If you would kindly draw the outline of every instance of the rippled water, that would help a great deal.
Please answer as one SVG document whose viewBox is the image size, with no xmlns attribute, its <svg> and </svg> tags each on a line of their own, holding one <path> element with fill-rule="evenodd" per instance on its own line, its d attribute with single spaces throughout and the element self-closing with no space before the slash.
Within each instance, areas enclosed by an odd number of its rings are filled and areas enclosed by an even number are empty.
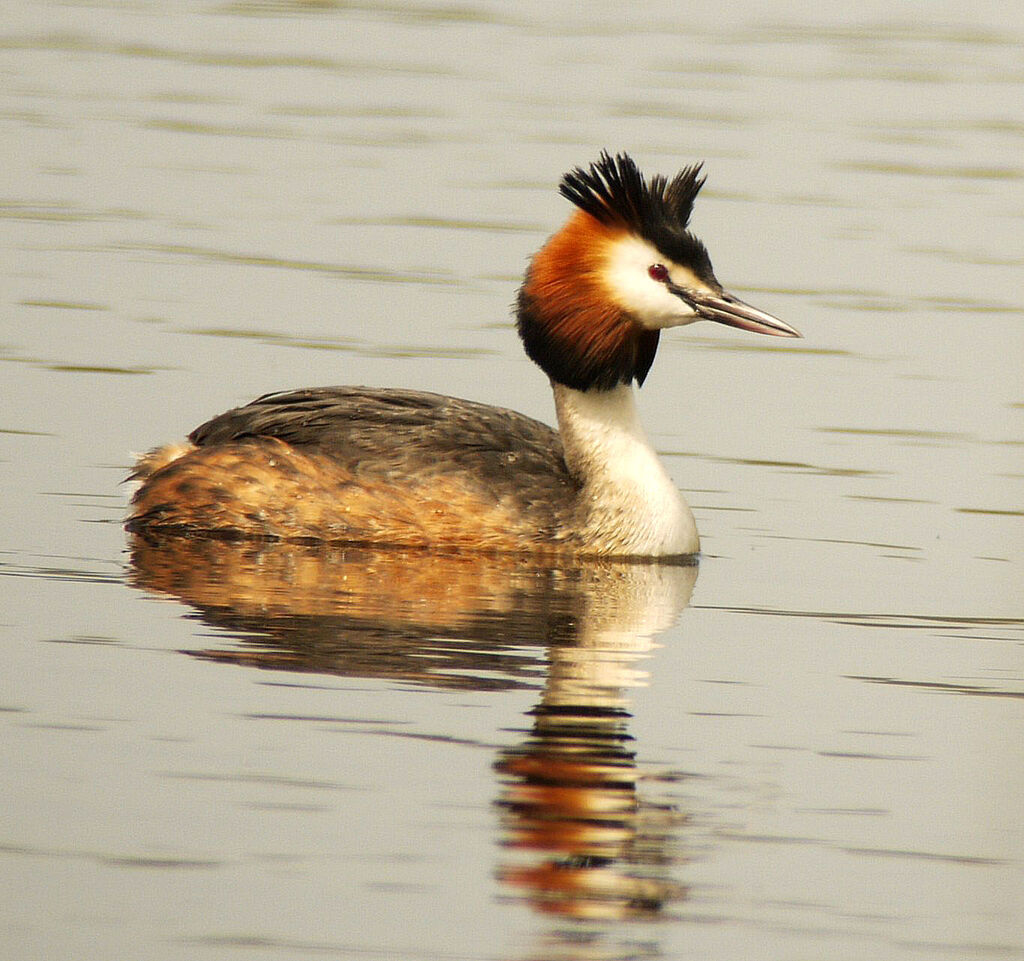
<svg viewBox="0 0 1024 961">
<path fill-rule="evenodd" d="M 1024 17 L 1011 5 L 777 5 L 492 3 L 197 2 L 168 5 L 143 1 L 19 6 L 0 15 L 1 478 L 0 953 L 13 958 L 325 957 L 475 959 L 1024 957 L 1021 590 L 1024 415 L 1020 221 L 1024 210 Z M 180 437 L 210 415 L 273 388 L 357 382 L 440 390 L 552 418 L 548 388 L 515 343 L 508 312 L 524 262 L 567 213 L 556 180 L 606 147 L 629 150 L 651 172 L 705 160 L 708 179 L 693 221 L 727 287 L 803 330 L 804 341 L 778 342 L 700 326 L 667 334 L 642 397 L 647 426 L 696 513 L 706 552 L 698 568 L 526 565 L 370 552 L 130 542 L 121 529 L 130 452 Z"/>
</svg>

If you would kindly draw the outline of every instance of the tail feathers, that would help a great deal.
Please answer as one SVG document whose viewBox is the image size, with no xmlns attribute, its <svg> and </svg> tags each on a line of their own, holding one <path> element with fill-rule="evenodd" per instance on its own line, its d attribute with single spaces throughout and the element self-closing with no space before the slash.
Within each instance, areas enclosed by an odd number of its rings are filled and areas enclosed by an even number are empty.
<svg viewBox="0 0 1024 961">
<path fill-rule="evenodd" d="M 144 482 L 153 474 L 196 449 L 194 445 L 188 442 L 182 442 L 152 449 L 136 457 L 134 468 L 125 480 L 129 482 Z"/>
<path fill-rule="evenodd" d="M 132 499 L 132 509 L 126 525 L 130 531 L 175 531 L 213 534 L 230 537 L 279 538 L 286 535 L 285 528 L 297 522 L 296 513 L 313 513 L 304 526 L 313 526 L 322 519 L 314 506 L 329 500 L 306 460 L 276 439 L 265 438 L 241 443 L 198 448 L 191 444 L 166 446 L 143 455 L 137 462 L 131 478 L 142 482 Z"/>
</svg>

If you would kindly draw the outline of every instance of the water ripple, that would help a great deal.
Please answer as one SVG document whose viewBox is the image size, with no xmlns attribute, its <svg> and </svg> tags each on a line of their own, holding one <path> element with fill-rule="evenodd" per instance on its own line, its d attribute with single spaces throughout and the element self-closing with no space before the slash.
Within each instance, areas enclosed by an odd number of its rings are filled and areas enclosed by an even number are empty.
<svg viewBox="0 0 1024 961">
<path fill-rule="evenodd" d="M 871 683 L 915 688 L 943 693 L 958 694 L 987 697 L 1024 698 L 1024 690 L 1008 690 L 985 686 L 943 682 L 905 680 L 897 678 L 853 675 L 846 675 L 849 679 L 865 681 Z"/>
<path fill-rule="evenodd" d="M 326 262 L 277 257 L 180 244 L 126 244 L 113 245 L 116 250 L 138 250 L 175 256 L 196 258 L 201 260 L 247 266 L 256 266 L 324 273 L 352 279 L 395 284 L 412 284 L 450 286 L 457 286 L 461 283 L 454 276 L 440 271 L 420 272 L 386 270 Z"/>
<path fill-rule="evenodd" d="M 378 59 L 365 61 L 347 60 L 322 56 L 275 53 L 257 53 L 238 51 L 186 50 L 138 42 L 132 43 L 109 41 L 74 33 L 55 32 L 38 36 L 14 36 L 0 37 L 0 50 L 20 50 L 100 54 L 110 56 L 172 62 L 192 66 L 231 67 L 258 70 L 287 68 L 362 75 L 401 73 L 416 75 L 448 75 L 449 71 L 436 65 L 389 62 Z"/>
</svg>

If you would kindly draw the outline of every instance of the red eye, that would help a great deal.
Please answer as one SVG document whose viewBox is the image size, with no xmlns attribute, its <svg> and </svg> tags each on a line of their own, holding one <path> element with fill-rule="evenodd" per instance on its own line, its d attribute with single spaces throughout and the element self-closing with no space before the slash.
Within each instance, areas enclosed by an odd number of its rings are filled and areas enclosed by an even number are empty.
<svg viewBox="0 0 1024 961">
<path fill-rule="evenodd" d="M 670 278 L 669 272 L 663 264 L 659 263 L 655 263 L 648 267 L 648 273 L 651 278 L 657 282 L 664 283 L 668 282 Z"/>
</svg>

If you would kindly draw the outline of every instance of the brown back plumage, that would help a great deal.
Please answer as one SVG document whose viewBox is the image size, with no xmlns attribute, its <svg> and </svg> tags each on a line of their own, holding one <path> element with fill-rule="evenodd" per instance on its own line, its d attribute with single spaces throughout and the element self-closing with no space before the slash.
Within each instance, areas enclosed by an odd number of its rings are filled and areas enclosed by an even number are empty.
<svg viewBox="0 0 1024 961">
<path fill-rule="evenodd" d="M 137 532 L 171 531 L 303 541 L 341 541 L 496 550 L 536 550 L 545 540 L 555 546 L 575 528 L 571 520 L 578 488 L 565 465 L 559 438 L 551 428 L 515 412 L 425 392 L 339 387 L 271 394 L 214 418 L 190 434 L 191 445 L 164 457 L 159 451 L 140 459 L 137 477 L 144 482 L 134 498 L 128 527 Z"/>
</svg>

